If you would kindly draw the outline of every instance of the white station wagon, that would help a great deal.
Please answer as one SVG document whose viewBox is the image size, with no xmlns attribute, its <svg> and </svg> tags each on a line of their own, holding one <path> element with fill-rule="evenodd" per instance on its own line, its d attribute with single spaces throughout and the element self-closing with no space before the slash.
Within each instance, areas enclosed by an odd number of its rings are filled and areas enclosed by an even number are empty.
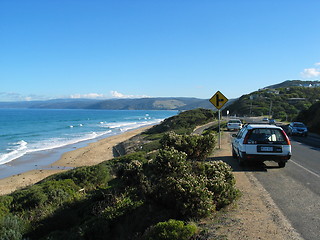
<svg viewBox="0 0 320 240">
<path fill-rule="evenodd" d="M 279 167 L 285 167 L 286 163 L 291 157 L 291 145 L 290 141 L 288 137 L 282 128 L 274 125 L 264 124 L 247 124 L 237 134 L 233 134 L 232 149 L 232 153 L 233 157 L 238 159 L 240 165 L 243 165 L 247 161 L 274 161 L 278 163 Z"/>
<path fill-rule="evenodd" d="M 240 130 L 242 128 L 242 124 L 241 120 L 237 119 L 230 119 L 227 123 L 227 129 L 230 130 Z"/>
</svg>

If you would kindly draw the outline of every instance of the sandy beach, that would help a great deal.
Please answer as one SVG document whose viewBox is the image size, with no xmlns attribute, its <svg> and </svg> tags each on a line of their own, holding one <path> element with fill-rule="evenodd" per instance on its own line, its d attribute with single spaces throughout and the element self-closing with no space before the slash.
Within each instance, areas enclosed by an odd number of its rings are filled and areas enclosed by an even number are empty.
<svg viewBox="0 0 320 240">
<path fill-rule="evenodd" d="M 0 180 L 0 195 L 8 194 L 18 189 L 34 184 L 51 175 L 59 172 L 66 171 L 65 168 L 85 166 L 89 166 L 94 165 L 113 158 L 113 147 L 122 142 L 129 139 L 134 136 L 141 133 L 152 126 L 148 126 L 146 127 L 140 128 L 117 135 L 105 138 L 96 142 L 91 143 L 84 147 L 71 151 L 64 153 L 60 159 L 48 167 L 48 169 L 39 169 L 26 172 L 8 177 Z"/>
</svg>

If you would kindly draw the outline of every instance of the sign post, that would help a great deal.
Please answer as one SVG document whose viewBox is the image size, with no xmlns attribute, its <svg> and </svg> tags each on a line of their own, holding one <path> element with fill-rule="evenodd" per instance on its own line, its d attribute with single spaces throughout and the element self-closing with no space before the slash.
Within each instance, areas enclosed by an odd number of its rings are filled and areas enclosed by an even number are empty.
<svg viewBox="0 0 320 240">
<path fill-rule="evenodd" d="M 220 114 L 220 110 L 228 100 L 220 91 L 217 91 L 211 98 L 209 101 L 218 109 L 218 121 L 219 137 L 218 141 L 219 145 L 219 150 L 221 147 L 221 138 L 220 123 L 221 119 Z"/>
</svg>

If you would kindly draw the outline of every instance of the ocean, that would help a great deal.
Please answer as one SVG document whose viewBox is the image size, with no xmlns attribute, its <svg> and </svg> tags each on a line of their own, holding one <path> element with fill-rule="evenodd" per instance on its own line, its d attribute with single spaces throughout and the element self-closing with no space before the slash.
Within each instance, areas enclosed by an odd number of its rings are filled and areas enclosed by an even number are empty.
<svg viewBox="0 0 320 240">
<path fill-rule="evenodd" d="M 67 148 L 78 143 L 84 144 L 110 136 L 118 134 L 141 127 L 149 125 L 157 124 L 167 118 L 177 114 L 177 111 L 135 110 L 79 110 L 17 109 L 0 109 L 0 178 L 20 172 L 25 169 L 29 171 L 28 162 L 34 157 L 38 159 L 37 165 L 43 165 L 48 164 L 47 160 L 40 161 L 42 155 L 44 160 L 48 154 L 56 153 L 58 149 L 71 150 Z M 11 172 L 15 166 L 20 166 L 19 170 Z M 54 160 L 51 155 L 50 161 Z"/>
</svg>

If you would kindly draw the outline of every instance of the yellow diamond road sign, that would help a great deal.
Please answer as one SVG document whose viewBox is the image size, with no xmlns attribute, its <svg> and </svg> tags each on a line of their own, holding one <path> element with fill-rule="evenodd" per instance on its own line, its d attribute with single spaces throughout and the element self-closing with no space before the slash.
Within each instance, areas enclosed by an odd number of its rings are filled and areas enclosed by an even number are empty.
<svg viewBox="0 0 320 240">
<path fill-rule="evenodd" d="M 220 91 L 217 91 L 211 98 L 209 101 L 218 109 L 221 109 L 228 100 Z"/>
</svg>

